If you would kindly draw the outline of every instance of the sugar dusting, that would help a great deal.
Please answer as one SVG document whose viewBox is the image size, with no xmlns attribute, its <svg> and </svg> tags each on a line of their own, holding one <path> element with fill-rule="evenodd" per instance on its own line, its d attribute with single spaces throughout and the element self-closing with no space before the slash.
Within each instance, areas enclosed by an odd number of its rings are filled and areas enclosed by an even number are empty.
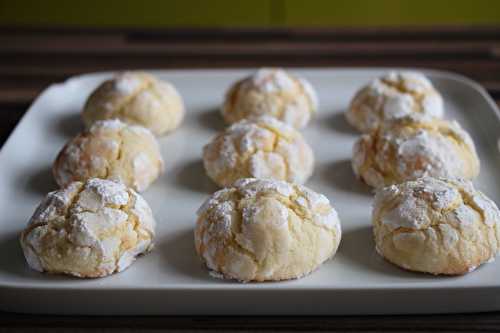
<svg viewBox="0 0 500 333">
<path fill-rule="evenodd" d="M 133 94 L 141 88 L 142 82 L 133 72 L 126 72 L 116 76 L 113 82 L 115 88 L 118 93 L 125 95 L 129 95 Z"/>
<path fill-rule="evenodd" d="M 385 75 L 372 81 L 358 92 L 353 99 L 346 115 L 349 122 L 363 132 L 368 132 L 380 126 L 385 122 L 397 119 L 414 114 L 431 118 L 439 118 L 443 117 L 444 111 L 444 105 L 442 97 L 434 88 L 429 80 L 422 74 L 418 72 L 390 72 Z"/>
<path fill-rule="evenodd" d="M 453 177 L 472 178 L 476 176 L 479 171 L 479 161 L 474 144 L 468 133 L 463 130 L 457 123 L 435 120 L 430 122 L 418 117 L 406 117 L 385 125 L 377 131 L 362 136 L 353 147 L 353 168 L 369 185 L 376 186 L 400 182 L 406 180 L 412 180 L 427 176 L 440 177 Z"/>
<path fill-rule="evenodd" d="M 254 119 L 240 121 L 232 125 L 219 135 L 203 148 L 204 165 L 211 178 L 223 180 L 226 174 L 231 175 L 235 173 L 240 173 L 242 177 L 269 178 L 278 178 L 299 183 L 303 183 L 312 173 L 314 159 L 311 148 L 307 145 L 300 133 L 292 127 L 272 117 L 264 116 Z"/>
<path fill-rule="evenodd" d="M 384 211 L 381 222 L 393 230 L 402 227 L 418 230 L 429 226 L 429 210 L 446 211 L 452 207 L 451 213 L 453 213 L 454 221 L 459 224 L 470 225 L 477 217 L 479 212 L 482 217 L 484 224 L 491 227 L 500 222 L 500 211 L 494 202 L 484 196 L 481 192 L 474 189 L 469 181 L 458 179 L 424 177 L 419 179 L 383 188 L 377 190 L 374 201 L 374 205 L 378 210 L 388 202 L 396 202 L 389 211 Z"/>
<path fill-rule="evenodd" d="M 262 68 L 257 71 L 251 78 L 252 84 L 262 90 L 269 93 L 279 92 L 285 90 L 293 90 L 295 87 L 295 82 L 290 75 L 288 75 L 283 69 Z"/>
<path fill-rule="evenodd" d="M 312 85 L 305 79 L 291 74 L 280 68 L 261 68 L 253 74 L 234 84 L 230 89 L 226 97 L 222 110 L 223 115 L 229 123 L 233 123 L 242 119 L 266 115 L 275 117 L 297 128 L 301 128 L 307 125 L 313 113 L 317 110 L 319 102 L 318 97 Z"/>
<path fill-rule="evenodd" d="M 326 197 L 302 186 L 280 181 L 264 179 L 246 178 L 235 182 L 233 186 L 216 192 L 202 205 L 198 211 L 199 218 L 195 232 L 195 241 L 202 257 L 210 270 L 215 271 L 218 277 L 227 277 L 220 272 L 226 272 L 229 264 L 232 271 L 238 271 L 237 267 L 249 267 L 243 264 L 242 258 L 250 258 L 257 264 L 261 251 L 270 251 L 269 256 L 277 255 L 277 249 L 256 249 L 254 244 L 258 235 L 242 232 L 251 225 L 263 223 L 262 227 L 268 227 L 270 232 L 278 227 L 281 233 L 289 234 L 293 233 L 289 226 L 289 218 L 293 214 L 305 224 L 315 224 L 319 226 L 316 232 L 324 233 L 327 238 L 332 237 L 331 231 L 335 231 L 335 236 L 340 239 L 341 231 L 340 222 L 337 214 Z M 262 276 L 271 279 L 277 267 L 264 265 L 260 267 Z M 276 248 L 282 248 L 283 244 L 275 244 Z M 331 253 L 324 253 L 319 256 L 322 258 Z M 246 277 L 238 280 L 247 281 Z M 266 198 L 263 202 L 258 198 Z M 289 241 L 282 239 L 285 243 Z"/>
<path fill-rule="evenodd" d="M 143 199 L 133 191 L 128 189 L 122 184 L 108 180 L 93 178 L 84 183 L 76 182 L 61 190 L 49 193 L 31 218 L 30 225 L 23 234 L 21 243 L 28 263 L 32 268 L 40 271 L 45 270 L 51 271 L 52 267 L 43 267 L 39 257 L 51 253 L 59 253 L 49 248 L 54 241 L 67 243 L 68 249 L 73 255 L 77 255 L 83 263 L 93 250 L 101 254 L 100 262 L 96 263 L 95 269 L 91 276 L 104 276 L 123 269 L 132 263 L 134 257 L 152 248 L 152 237 L 154 233 L 155 222 L 150 209 Z M 129 223 L 129 216 L 132 212 L 136 216 L 138 225 L 136 232 L 141 233 L 145 231 L 149 234 L 149 238 L 137 239 L 138 243 L 131 247 L 119 257 L 115 255 L 120 252 L 120 229 Z M 129 204 L 132 197 L 134 199 L 131 210 L 123 208 Z M 77 276 L 82 276 L 80 272 L 65 272 Z M 115 229 L 116 235 L 107 234 Z M 48 238 L 54 238 L 52 242 L 48 242 Z"/>
</svg>

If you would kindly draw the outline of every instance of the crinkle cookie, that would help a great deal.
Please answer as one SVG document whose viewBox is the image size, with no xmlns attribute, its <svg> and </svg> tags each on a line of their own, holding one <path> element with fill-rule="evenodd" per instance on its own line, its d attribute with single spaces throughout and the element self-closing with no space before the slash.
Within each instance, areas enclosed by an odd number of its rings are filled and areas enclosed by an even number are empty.
<svg viewBox="0 0 500 333">
<path fill-rule="evenodd" d="M 42 272 L 64 274 L 85 278 L 103 277 L 123 270 L 132 264 L 137 256 L 152 250 L 153 244 L 155 222 L 151 209 L 141 196 L 121 183 L 96 178 L 83 182 L 73 182 L 63 189 L 49 193 L 36 210 L 28 225 L 21 235 L 20 241 L 27 262 L 32 269 Z"/>
<path fill-rule="evenodd" d="M 262 68 L 252 75 L 241 80 L 232 85 L 227 94 L 222 109 L 222 114 L 226 122 L 231 124 L 246 118 L 250 118 L 263 115 L 272 116 L 296 128 L 302 128 L 306 126 L 314 113 L 318 108 L 318 99 L 314 89 L 310 83 L 305 79 L 290 74 L 283 69 L 275 68 Z"/>
<path fill-rule="evenodd" d="M 417 72 L 391 72 L 383 76 L 374 80 L 357 92 L 346 112 L 347 121 L 354 127 L 360 131 L 366 133 L 371 131 L 382 125 L 384 122 L 414 114 L 432 118 L 441 118 L 444 113 L 443 99 L 433 86 L 431 82 L 422 74 Z"/>
<path fill-rule="evenodd" d="M 96 121 L 116 118 L 128 123 L 142 126 L 148 128 L 156 135 L 164 135 L 178 127 L 184 116 L 185 110 L 182 98 L 173 85 L 168 82 L 159 80 L 147 73 L 141 72 L 123 72 L 110 79 L 105 81 L 95 89 L 89 97 L 81 113 L 85 124 L 88 128 Z"/>
<path fill-rule="evenodd" d="M 394 264 L 408 270 L 435 274 L 458 275 L 470 272 L 480 265 L 494 259 L 500 248 L 500 212 L 495 203 L 473 187 L 469 181 L 427 177 L 391 186 L 378 190 L 375 196 L 372 219 L 377 252 Z"/>
<path fill-rule="evenodd" d="M 243 120 L 232 125 L 218 135 L 208 144 L 203 148 L 203 160 L 205 169 L 209 177 L 221 187 L 229 186 L 239 178 L 269 178 L 298 183 L 303 183 L 312 175 L 314 164 L 314 158 L 313 151 L 306 142 L 300 132 L 272 117 L 261 117 L 256 119 Z"/>
<path fill-rule="evenodd" d="M 53 174 L 59 186 L 63 187 L 74 181 L 83 181 L 94 177 L 118 180 L 138 191 L 143 191 L 160 175 L 163 169 L 163 162 L 157 141 L 150 131 L 143 127 L 126 124 L 116 119 L 97 122 L 68 142 L 59 153 L 53 165 Z"/>
<path fill-rule="evenodd" d="M 281 181 L 246 178 L 239 180 L 232 187 L 223 189 L 215 193 L 200 207 L 195 232 L 195 245 L 198 255 L 215 276 L 244 282 L 251 281 L 275 281 L 299 278 L 309 274 L 336 253 L 341 237 L 341 225 L 337 214 L 326 197 L 302 186 Z"/>
<path fill-rule="evenodd" d="M 370 133 L 362 135 L 353 148 L 352 166 L 355 174 L 367 184 L 376 187 L 395 184 L 425 176 L 442 177 L 456 177 L 468 179 L 473 179 L 479 174 L 480 164 L 472 139 L 455 120 L 451 122 L 435 119 L 429 121 L 415 120 L 415 117 L 407 117 L 393 121 Z"/>
</svg>

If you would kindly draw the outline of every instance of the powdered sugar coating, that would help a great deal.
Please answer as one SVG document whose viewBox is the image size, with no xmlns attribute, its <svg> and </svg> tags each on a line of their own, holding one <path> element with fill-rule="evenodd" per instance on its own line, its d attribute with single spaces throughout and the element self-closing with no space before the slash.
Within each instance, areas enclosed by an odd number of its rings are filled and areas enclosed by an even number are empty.
<svg viewBox="0 0 500 333">
<path fill-rule="evenodd" d="M 341 238 L 341 230 L 339 218 L 326 197 L 302 186 L 281 181 L 247 178 L 236 181 L 232 187 L 223 189 L 213 194 L 198 210 L 198 219 L 195 231 L 195 240 L 196 250 L 209 269 L 224 277 L 241 281 L 285 280 L 302 277 L 314 270 L 326 260 L 335 254 Z"/>
<path fill-rule="evenodd" d="M 464 274 L 495 257 L 500 250 L 500 212 L 496 204 L 479 191 L 475 190 L 471 183 L 466 180 L 424 177 L 414 181 L 410 181 L 377 190 L 374 201 L 372 217 L 376 244 L 379 252 L 388 260 L 407 269 L 435 274 Z"/>
<path fill-rule="evenodd" d="M 346 113 L 346 117 L 349 123 L 360 131 L 367 133 L 381 126 L 384 122 L 415 114 L 428 118 L 441 118 L 444 113 L 444 105 L 442 97 L 435 89 L 429 79 L 419 72 L 391 72 L 374 80 L 357 92 L 350 105 Z"/>
<path fill-rule="evenodd" d="M 250 120 L 243 120 L 234 124 L 219 134 L 208 144 L 203 148 L 203 160 L 205 168 L 209 177 L 222 187 L 231 185 L 236 179 L 251 177 L 284 180 L 303 184 L 313 172 L 314 158 L 312 150 L 307 144 L 300 133 L 292 127 L 271 117 L 261 117 Z"/>
<path fill-rule="evenodd" d="M 63 187 L 74 181 L 81 181 L 95 177 L 113 179 L 118 180 L 139 191 L 143 191 L 159 176 L 163 169 L 163 163 L 158 142 L 152 133 L 144 127 L 126 124 L 117 119 L 97 122 L 88 129 L 69 141 L 61 151 L 55 161 L 53 167 L 54 176 L 58 184 Z"/>
<path fill-rule="evenodd" d="M 77 208 L 81 208 L 84 210 L 96 210 L 109 205 L 116 206 L 122 206 L 127 204 L 129 200 L 129 194 L 124 184 L 116 182 L 104 182 L 99 179 L 96 178 L 90 179 L 85 183 L 85 190 L 81 192 L 79 197 Z M 99 204 L 99 206 L 94 206 L 95 204 Z M 96 194 L 98 198 L 95 198 Z"/>
<path fill-rule="evenodd" d="M 295 85 L 294 79 L 287 73 L 284 70 L 280 69 L 262 68 L 255 73 L 251 78 L 252 85 L 265 92 L 272 93 L 280 92 L 285 90 L 293 90 Z"/>
<path fill-rule="evenodd" d="M 126 123 L 138 125 L 148 128 L 156 135 L 163 135 L 173 130 L 179 126 L 184 116 L 185 111 L 182 99 L 180 95 L 172 84 L 157 79 L 152 75 L 142 72 L 123 72 L 116 75 L 111 79 L 104 82 L 90 95 L 83 109 L 82 116 L 87 128 L 97 121 L 109 119 L 119 119 Z"/>
<path fill-rule="evenodd" d="M 372 133 L 363 135 L 354 145 L 352 163 L 355 174 L 368 184 L 377 187 L 393 184 L 426 176 L 441 177 L 457 177 L 471 179 L 479 174 L 480 163 L 472 140 L 456 121 L 448 122 L 435 119 L 431 121 L 414 116 L 403 118 L 386 124 Z"/>
<path fill-rule="evenodd" d="M 265 180 L 260 180 L 256 178 L 243 178 L 234 183 L 234 187 L 239 191 L 244 198 L 248 198 L 256 196 L 259 193 L 266 193 L 268 192 L 273 193 L 275 192 L 280 195 L 288 197 L 294 193 L 295 188 L 289 183 L 283 181 Z"/>
<path fill-rule="evenodd" d="M 83 277 L 102 277 L 127 268 L 138 255 L 148 252 L 153 246 L 155 221 L 151 210 L 145 201 L 136 192 L 120 183 L 96 178 L 83 183 L 75 182 L 63 189 L 49 193 L 39 206 L 32 217 L 28 226 L 21 235 L 21 244 L 27 261 L 30 267 L 40 272 L 60 273 Z"/>
<path fill-rule="evenodd" d="M 318 108 L 318 97 L 313 87 L 306 79 L 294 76 L 282 69 L 276 68 L 262 68 L 250 76 L 234 84 L 230 89 L 226 96 L 222 110 L 223 118 L 229 123 L 234 123 L 243 119 L 262 116 L 266 115 L 275 117 L 288 124 L 297 128 L 301 128 L 307 125 L 312 115 Z"/>
<path fill-rule="evenodd" d="M 115 88 L 118 93 L 128 96 L 138 91 L 142 87 L 142 82 L 139 77 L 138 77 L 131 72 L 124 72 L 124 73 L 117 75 L 113 83 Z"/>
</svg>

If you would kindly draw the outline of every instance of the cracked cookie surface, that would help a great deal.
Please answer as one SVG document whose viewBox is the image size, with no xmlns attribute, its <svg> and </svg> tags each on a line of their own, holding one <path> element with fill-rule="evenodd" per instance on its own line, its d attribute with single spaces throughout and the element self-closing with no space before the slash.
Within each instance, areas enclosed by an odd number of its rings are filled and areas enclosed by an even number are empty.
<svg viewBox="0 0 500 333">
<path fill-rule="evenodd" d="M 318 98 L 314 89 L 308 81 L 302 78 L 294 76 L 282 69 L 276 68 L 262 68 L 252 75 L 239 81 L 232 85 L 227 94 L 221 111 L 226 122 L 231 124 L 243 119 L 267 115 L 274 117 L 296 128 L 304 128 L 310 120 L 312 115 L 318 108 Z"/>
<path fill-rule="evenodd" d="M 142 72 L 123 72 L 104 82 L 98 87 L 94 91 L 89 97 L 82 112 L 84 123 L 88 127 L 98 120 L 113 119 L 119 119 L 125 122 L 142 126 L 148 128 L 156 135 L 163 135 L 173 130 L 179 126 L 184 116 L 185 111 L 182 99 L 180 95 L 172 84 L 157 79 L 152 75 Z"/>
<path fill-rule="evenodd" d="M 475 189 L 469 181 L 426 177 L 417 180 L 391 186 L 378 190 L 375 196 L 372 215 L 373 230 L 377 252 L 394 264 L 408 270 L 437 274 L 458 275 L 472 271 L 481 264 L 494 260 L 500 248 L 500 212 L 494 202 Z"/>
<path fill-rule="evenodd" d="M 209 177 L 221 187 L 228 186 L 238 179 L 243 178 L 268 178 L 299 183 L 303 183 L 311 176 L 314 166 L 314 157 L 313 152 L 300 133 L 292 127 L 272 117 L 265 116 L 249 120 L 243 120 L 232 125 L 218 135 L 208 144 L 203 148 L 203 160 L 205 169 Z"/>
<path fill-rule="evenodd" d="M 151 209 L 145 200 L 133 190 L 113 181 L 95 178 L 84 182 L 73 182 L 63 189 L 49 193 L 37 208 L 28 225 L 21 235 L 20 241 L 27 262 L 32 269 L 42 272 L 71 275 L 86 278 L 103 277 L 123 270 L 132 264 L 136 257 L 152 249 L 155 230 L 155 222 Z"/>
<path fill-rule="evenodd" d="M 223 189 L 215 193 L 200 207 L 195 232 L 195 244 L 197 253 L 205 264 L 216 276 L 243 281 L 265 281 L 294 279 L 307 275 L 336 253 L 341 237 L 340 221 L 336 212 L 326 197 L 300 185 L 279 181 L 247 178 L 237 181 L 232 187 Z"/>
<path fill-rule="evenodd" d="M 430 120 L 423 119 L 417 116 L 408 116 L 385 124 L 369 134 L 365 134 L 354 144 L 352 163 L 354 173 L 367 184 L 374 187 L 378 187 L 400 183 L 407 180 L 413 180 L 424 176 L 441 177 L 456 177 L 468 179 L 473 179 L 479 174 L 480 164 L 473 141 L 467 132 L 465 132 L 457 122 L 434 119 Z"/>
<path fill-rule="evenodd" d="M 128 125 L 116 119 L 96 122 L 87 130 L 81 133 L 67 143 L 58 155 L 53 165 L 53 174 L 59 186 L 63 187 L 74 181 L 84 181 L 93 177 L 118 180 L 139 191 L 145 190 L 161 173 L 163 169 L 163 162 L 156 139 L 149 130 L 140 126 Z"/>
<path fill-rule="evenodd" d="M 359 131 L 367 133 L 381 126 L 384 122 L 415 114 L 425 117 L 434 118 L 441 118 L 444 113 L 443 99 L 433 86 L 431 82 L 422 74 L 417 72 L 391 72 L 383 76 L 374 80 L 357 92 L 352 100 L 348 109 L 345 114 L 348 122 Z"/>
</svg>

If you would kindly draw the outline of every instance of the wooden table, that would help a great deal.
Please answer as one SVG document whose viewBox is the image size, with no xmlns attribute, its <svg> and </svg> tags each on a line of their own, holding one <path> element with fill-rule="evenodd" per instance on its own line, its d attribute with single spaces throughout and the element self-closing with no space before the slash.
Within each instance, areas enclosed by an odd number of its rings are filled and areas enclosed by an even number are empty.
<svg viewBox="0 0 500 333">
<path fill-rule="evenodd" d="M 0 143 L 4 142 L 9 134 L 35 97 L 49 84 L 62 81 L 75 74 L 97 71 L 148 68 L 204 68 L 278 66 L 351 67 L 372 66 L 433 68 L 454 71 L 470 77 L 482 84 L 500 105 L 500 27 L 462 28 L 376 29 L 371 28 L 323 30 L 315 29 L 227 30 L 167 30 L 145 31 L 141 30 L 57 29 L 25 29 L 5 27 L 0 30 Z M 250 318 L 228 317 L 71 317 L 23 315 L 0 312 L 0 326 L 22 331 L 39 328 L 64 331 L 76 326 L 82 331 L 96 328 L 135 331 L 147 329 L 166 328 L 177 330 L 282 330 L 394 331 L 500 331 L 500 313 L 417 316 L 365 316 L 301 318 L 267 317 Z"/>
</svg>

